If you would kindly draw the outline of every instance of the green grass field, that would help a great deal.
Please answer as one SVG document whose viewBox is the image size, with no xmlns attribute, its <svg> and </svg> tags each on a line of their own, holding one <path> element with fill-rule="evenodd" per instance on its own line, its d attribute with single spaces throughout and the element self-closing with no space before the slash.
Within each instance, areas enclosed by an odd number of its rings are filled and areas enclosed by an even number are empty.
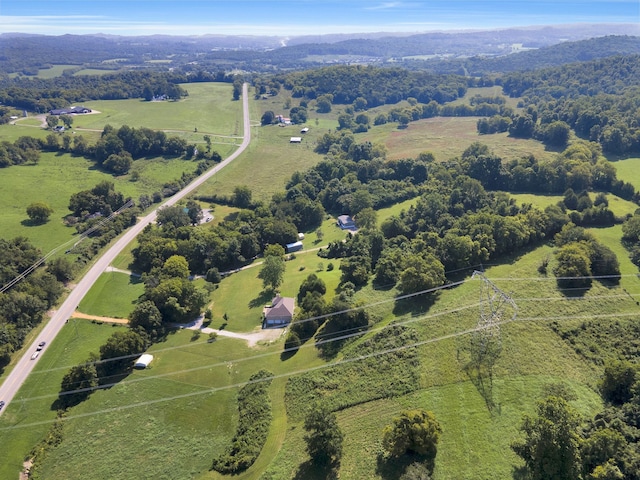
<svg viewBox="0 0 640 480">
<path fill-rule="evenodd" d="M 91 315 L 120 318 L 128 318 L 128 316 L 135 307 L 135 303 L 139 296 L 144 293 L 144 285 L 140 278 L 128 275 L 118 272 L 106 272 L 101 275 L 85 297 L 81 300 L 78 310 L 83 313 Z"/>
<path fill-rule="evenodd" d="M 161 189 L 164 183 L 177 179 L 185 172 L 191 173 L 196 167 L 196 162 L 180 160 L 150 159 L 136 160 L 129 174 L 121 177 L 116 177 L 95 169 L 94 164 L 85 159 L 63 154 L 43 153 L 37 165 L 12 166 L 1 171 L 4 188 L 0 193 L 0 204 L 4 206 L 0 214 L 0 230 L 6 236 L 24 235 L 45 252 L 72 240 L 76 230 L 63 225 L 62 218 L 68 214 L 68 202 L 71 195 L 81 190 L 88 189 L 103 180 L 114 182 L 117 191 L 136 199 L 142 194 L 150 194 Z M 81 131 L 80 128 L 101 130 L 109 122 L 115 127 L 125 124 L 136 127 L 143 126 L 168 130 L 174 129 L 179 130 L 184 129 L 188 119 L 200 123 L 201 128 L 197 133 L 192 130 L 174 132 L 188 137 L 189 141 L 204 144 L 204 136 L 208 131 L 212 138 L 212 148 L 225 157 L 235 150 L 237 141 L 225 135 L 242 135 L 242 131 L 235 133 L 241 113 L 240 103 L 231 101 L 231 88 L 229 84 L 204 83 L 185 85 L 191 95 L 181 102 L 145 102 L 134 100 L 97 102 L 105 111 L 99 114 L 74 117 L 74 128 L 78 134 L 97 138 L 99 132 Z M 0 125 L 0 140 L 12 141 L 23 135 L 45 138 L 50 132 L 38 127 L 41 122 L 33 117 L 19 120 L 17 125 Z M 54 214 L 45 225 L 32 226 L 27 222 L 26 207 L 33 201 L 42 201 L 54 208 Z M 140 179 L 135 182 L 131 181 L 133 171 L 138 173 Z"/>
<path fill-rule="evenodd" d="M 618 179 L 622 179 L 627 182 L 631 183 L 637 190 L 640 190 L 640 175 L 637 174 L 640 169 L 640 158 L 635 158 L 630 158 L 613 162 L 616 169 Z"/>
<path fill-rule="evenodd" d="M 0 171 L 4 187 L 0 192 L 0 204 L 4 207 L 0 212 L 0 229 L 5 237 L 25 236 L 45 253 L 72 240 L 76 234 L 75 229 L 64 225 L 63 218 L 70 213 L 68 206 L 71 195 L 79 191 L 91 188 L 100 182 L 106 180 L 114 183 L 116 190 L 137 200 L 142 193 L 149 194 L 161 189 L 162 184 L 180 177 L 183 172 L 192 172 L 197 167 L 196 162 L 158 159 L 136 161 L 132 170 L 139 170 L 140 178 L 136 183 L 130 180 L 131 174 L 121 177 L 115 177 L 94 168 L 93 163 L 83 158 L 49 153 L 43 153 L 37 165 L 13 166 Z M 53 208 L 54 212 L 46 224 L 33 226 L 27 219 L 26 208 L 29 204 L 38 201 L 45 202 Z"/>
<path fill-rule="evenodd" d="M 418 391 L 402 397 L 367 402 L 341 411 L 337 417 L 346 437 L 340 477 L 345 478 L 387 478 L 376 468 L 382 428 L 402 409 L 420 407 L 433 410 L 444 428 L 436 464 L 436 480 L 460 478 L 486 479 L 507 477 L 517 460 L 507 446 L 516 437 L 523 414 L 532 412 L 546 385 L 563 382 L 579 396 L 573 406 L 587 418 L 602 408 L 595 387 L 599 373 L 547 326 L 556 316 L 572 322 L 584 315 L 628 314 L 637 310 L 634 300 L 621 298 L 622 287 L 610 289 L 596 283 L 581 300 L 567 298 L 557 291 L 554 279 L 538 275 L 537 264 L 553 250 L 545 245 L 487 270 L 487 276 L 500 288 L 512 295 L 518 307 L 517 321 L 501 326 L 503 352 L 495 369 L 491 400 L 495 408 L 488 410 L 484 396 L 462 369 L 467 335 L 461 333 L 477 323 L 481 280 L 470 280 L 455 289 L 443 291 L 429 311 L 414 311 L 399 318 L 416 331 L 424 345 L 419 348 L 421 379 Z M 306 344 L 295 356 L 284 362 L 280 359 L 281 343 L 249 349 L 243 341 L 220 337 L 211 345 L 203 337 L 195 342 L 189 332 L 177 332 L 151 350 L 157 356 L 149 370 L 134 373 L 119 386 L 93 395 L 90 400 L 72 410 L 62 445 L 54 450 L 42 466 L 48 477 L 57 478 L 65 467 L 66 478 L 80 478 L 91 464 L 93 478 L 186 478 L 224 478 L 208 470 L 212 458 L 222 449 L 235 430 L 235 386 L 261 367 L 288 377 L 320 364 L 312 344 Z M 266 468 L 266 478 L 294 479 L 299 465 L 306 457 L 300 424 L 287 422 L 281 416 L 274 419 L 269 438 L 256 466 L 237 478 L 242 479 L 259 478 Z M 245 331 L 255 328 L 259 321 L 246 303 L 262 304 L 256 269 L 249 269 L 225 278 L 214 294 L 214 327 L 218 326 L 225 303 L 229 313 L 228 330 Z M 294 295 L 299 283 L 319 260 L 312 254 L 300 254 L 287 265 L 287 281 L 282 289 L 283 295 Z M 357 294 L 362 301 L 386 301 L 372 310 L 381 321 L 373 330 L 386 326 L 394 308 L 393 291 L 382 292 L 366 287 Z M 276 408 L 281 408 L 284 388 L 275 381 L 271 391 Z M 326 270 L 319 273 L 332 292 L 338 280 L 331 281 Z M 141 445 L 137 451 L 115 447 L 137 442 Z M 256 294 L 237 296 L 237 290 Z M 109 424 L 108 434 L 101 426 Z"/>
</svg>

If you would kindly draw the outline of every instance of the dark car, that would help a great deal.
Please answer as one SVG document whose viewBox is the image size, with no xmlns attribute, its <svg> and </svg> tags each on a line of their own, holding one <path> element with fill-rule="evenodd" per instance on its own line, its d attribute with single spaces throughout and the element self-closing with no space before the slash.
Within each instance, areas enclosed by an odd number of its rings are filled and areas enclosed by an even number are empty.
<svg viewBox="0 0 640 480">
<path fill-rule="evenodd" d="M 37 351 L 41 351 L 44 347 L 46 344 L 47 343 L 43 341 L 38 344 Z"/>
<path fill-rule="evenodd" d="M 4 401 L 0 401 L 0 410 L 4 407 L 5 403 Z"/>
</svg>

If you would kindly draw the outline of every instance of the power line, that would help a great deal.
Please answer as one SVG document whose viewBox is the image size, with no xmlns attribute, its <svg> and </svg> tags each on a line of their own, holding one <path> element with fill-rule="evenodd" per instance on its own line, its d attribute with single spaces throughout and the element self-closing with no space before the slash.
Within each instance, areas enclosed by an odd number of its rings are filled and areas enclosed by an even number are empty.
<svg viewBox="0 0 640 480">
<path fill-rule="evenodd" d="M 0 431 L 5 431 L 50 424 L 58 420 L 64 421 L 82 418 L 157 404 L 164 402 L 188 398 L 200 395 L 211 394 L 224 390 L 240 388 L 246 385 L 281 378 L 287 378 L 293 376 L 334 367 L 408 349 L 422 346 L 477 332 L 477 327 L 463 331 L 455 332 L 434 338 L 392 348 L 386 349 L 355 357 L 339 360 L 325 364 L 275 375 L 266 379 L 262 379 L 203 389 L 179 395 L 140 402 L 132 404 L 54 419 L 0 428 Z M 630 314 L 610 314 L 562 317 L 540 317 L 518 318 L 517 322 L 561 319 L 608 318 L 622 317 L 639 315 L 636 313 Z M 498 322 L 501 326 L 514 320 L 505 320 Z M 125 385 L 132 382 L 122 383 L 113 385 Z"/>
<path fill-rule="evenodd" d="M 42 257 L 6 284 L 0 288 L 0 293 L 3 293 L 24 279 L 44 263 L 45 261 L 67 245 L 74 243 L 73 248 L 83 240 L 99 229 L 106 225 L 124 210 L 133 206 L 134 204 L 132 200 L 129 200 L 117 210 L 107 217 L 99 221 L 91 227 L 80 234 L 80 238 L 77 240 L 73 238 L 62 244 L 56 247 Z"/>
</svg>

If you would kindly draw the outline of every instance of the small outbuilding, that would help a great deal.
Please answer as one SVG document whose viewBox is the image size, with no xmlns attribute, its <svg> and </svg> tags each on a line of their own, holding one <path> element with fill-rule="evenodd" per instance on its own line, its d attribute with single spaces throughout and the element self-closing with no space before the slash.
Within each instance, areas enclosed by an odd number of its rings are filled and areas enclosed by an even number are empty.
<svg viewBox="0 0 640 480">
<path fill-rule="evenodd" d="M 298 241 L 292 243 L 286 244 L 286 248 L 285 246 L 286 253 L 292 253 L 303 249 L 303 245 L 302 241 Z"/>
<path fill-rule="evenodd" d="M 141 369 L 143 369 L 149 366 L 149 365 L 153 359 L 153 355 L 149 354 L 142 354 L 136 361 L 134 365 L 134 368 Z"/>
<path fill-rule="evenodd" d="M 305 127 L 301 129 L 300 132 L 300 133 L 304 134 L 308 132 L 309 130 L 309 128 L 307 127 Z"/>
<path fill-rule="evenodd" d="M 302 137 L 291 137 L 290 139 L 290 143 L 301 143 L 302 139 Z"/>
</svg>

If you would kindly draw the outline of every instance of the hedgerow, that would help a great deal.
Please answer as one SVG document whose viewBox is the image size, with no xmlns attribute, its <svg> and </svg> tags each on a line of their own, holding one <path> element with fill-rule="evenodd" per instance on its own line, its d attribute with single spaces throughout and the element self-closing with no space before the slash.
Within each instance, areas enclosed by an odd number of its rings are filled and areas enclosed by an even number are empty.
<svg viewBox="0 0 640 480">
<path fill-rule="evenodd" d="M 261 370 L 250 377 L 249 382 L 240 390 L 238 398 L 239 421 L 236 433 L 227 451 L 214 460 L 211 468 L 223 474 L 237 474 L 247 469 L 255 462 L 265 443 L 272 417 L 271 404 L 268 392 L 273 374 L 265 370 Z"/>
</svg>

